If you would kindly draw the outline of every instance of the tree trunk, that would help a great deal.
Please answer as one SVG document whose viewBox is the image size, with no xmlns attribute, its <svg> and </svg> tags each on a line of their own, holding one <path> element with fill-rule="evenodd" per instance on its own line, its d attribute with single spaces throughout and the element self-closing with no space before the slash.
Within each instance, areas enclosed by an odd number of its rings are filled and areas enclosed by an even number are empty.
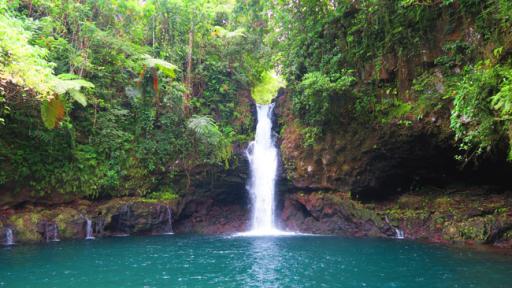
<svg viewBox="0 0 512 288">
<path fill-rule="evenodd" d="M 194 26 L 194 22 L 192 22 L 190 31 L 189 32 L 188 54 L 187 57 L 187 67 L 185 83 L 186 85 L 187 91 L 185 94 L 185 114 L 189 116 L 189 109 L 190 99 L 193 94 L 192 71 L 192 58 L 193 52 Z"/>
</svg>

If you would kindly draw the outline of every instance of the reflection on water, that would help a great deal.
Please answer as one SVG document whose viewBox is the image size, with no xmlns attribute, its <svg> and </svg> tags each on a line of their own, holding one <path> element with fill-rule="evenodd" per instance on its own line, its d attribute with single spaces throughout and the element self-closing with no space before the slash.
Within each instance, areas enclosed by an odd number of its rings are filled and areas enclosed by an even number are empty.
<svg viewBox="0 0 512 288">
<path fill-rule="evenodd" d="M 258 237 L 253 239 L 250 248 L 248 260 L 252 265 L 247 280 L 249 281 L 246 286 L 269 287 L 277 287 L 278 279 L 278 272 L 281 261 L 280 248 L 274 238 Z"/>
<path fill-rule="evenodd" d="M 446 247 L 401 240 L 298 236 L 290 237 L 204 237 L 175 235 L 158 237 L 132 237 L 101 239 L 93 241 L 65 241 L 43 245 L 18 245 L 0 249 L 0 287 L 36 287 L 40 288 L 61 287 L 85 288 L 96 287 L 108 288 L 163 287 L 251 287 L 342 287 L 346 288 L 375 287 L 429 288 L 446 287 L 509 288 L 512 257 L 468 250 L 450 249 Z"/>
</svg>

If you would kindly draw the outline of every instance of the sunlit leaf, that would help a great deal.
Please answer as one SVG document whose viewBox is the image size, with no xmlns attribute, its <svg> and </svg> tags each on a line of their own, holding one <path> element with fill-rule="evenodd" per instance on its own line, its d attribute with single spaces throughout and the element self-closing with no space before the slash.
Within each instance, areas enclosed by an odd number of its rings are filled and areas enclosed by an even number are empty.
<svg viewBox="0 0 512 288">
<path fill-rule="evenodd" d="M 215 26 L 212 31 L 211 34 L 212 36 L 221 38 L 228 39 L 239 37 L 245 37 L 245 29 L 241 28 L 239 28 L 233 31 L 230 31 L 224 28 L 219 26 Z"/>
<path fill-rule="evenodd" d="M 61 95 L 71 91 L 72 90 L 78 91 L 83 88 L 94 88 L 94 84 L 92 84 L 92 83 L 82 79 L 70 78 L 70 74 L 60 74 L 54 82 L 54 90 L 57 94 Z"/>
<path fill-rule="evenodd" d="M 261 104 L 269 104 L 272 100 L 277 94 L 279 88 L 284 87 L 286 83 L 280 76 L 275 73 L 272 69 L 271 71 L 267 71 L 262 74 L 261 82 L 256 85 L 252 90 L 252 96 L 256 103 Z"/>
<path fill-rule="evenodd" d="M 163 73 L 169 77 L 174 79 L 176 76 L 176 71 L 179 70 L 177 66 L 166 61 L 161 59 L 157 59 L 152 57 L 148 55 L 143 55 L 145 65 L 150 68 L 156 68 Z"/>
<path fill-rule="evenodd" d="M 43 100 L 41 107 L 41 116 L 45 126 L 49 129 L 52 129 L 58 126 L 60 122 L 64 119 L 65 111 L 64 104 L 58 96 L 57 96 L 49 100 Z"/>
<path fill-rule="evenodd" d="M 82 93 L 76 90 L 72 90 L 69 92 L 73 99 L 79 103 L 84 107 L 87 106 L 87 97 Z"/>
</svg>

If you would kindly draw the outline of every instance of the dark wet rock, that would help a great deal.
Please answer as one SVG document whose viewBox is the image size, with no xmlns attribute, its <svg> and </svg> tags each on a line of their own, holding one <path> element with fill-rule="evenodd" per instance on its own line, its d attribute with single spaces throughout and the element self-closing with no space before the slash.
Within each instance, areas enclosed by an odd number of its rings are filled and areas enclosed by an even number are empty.
<svg viewBox="0 0 512 288">
<path fill-rule="evenodd" d="M 286 193 L 280 194 L 281 202 L 278 208 L 278 216 L 283 229 L 307 233 L 371 237 L 396 237 L 395 227 L 403 230 L 406 238 L 423 239 L 434 242 L 487 244 L 502 247 L 512 247 L 512 205 L 510 193 L 487 194 L 493 189 L 481 187 L 477 189 L 450 189 L 419 192 L 415 194 L 405 194 L 396 199 L 385 202 L 371 203 L 364 203 L 351 199 L 348 193 L 330 191 Z M 57 206 L 28 206 L 17 209 L 5 210 L 0 213 L 0 233 L 7 227 L 11 228 L 17 243 L 42 242 L 58 239 L 84 239 L 86 235 L 86 221 L 91 219 L 94 237 L 105 237 L 122 234 L 158 234 L 170 232 L 169 210 L 172 214 L 172 222 L 175 233 L 228 234 L 245 231 L 249 228 L 250 216 L 250 207 L 236 203 L 225 203 L 215 198 L 203 197 L 186 197 L 178 201 L 162 202 L 132 197 L 126 197 L 97 202 L 77 201 Z"/>
<path fill-rule="evenodd" d="M 418 125 L 408 128 L 390 124 L 389 127 L 363 127 L 351 126 L 341 127 L 334 132 L 328 134 L 312 147 L 303 147 L 299 128 L 289 125 L 284 131 L 281 149 L 288 177 L 297 189 L 349 191 L 354 199 L 365 200 L 379 200 L 389 198 L 407 191 L 410 187 L 419 183 L 439 183 L 447 180 L 447 176 L 453 174 L 456 170 L 457 164 L 453 157 L 453 148 L 450 137 L 444 131 L 442 127 L 435 125 Z"/>
<path fill-rule="evenodd" d="M 169 224 L 169 213 L 174 214 L 172 210 L 176 210 L 177 203 L 159 203 L 158 202 L 135 198 L 126 198 L 122 199 L 116 199 L 99 206 L 93 213 L 93 223 L 95 223 L 95 230 L 97 234 L 104 235 L 133 234 L 158 234 L 170 232 L 172 222 Z"/>
<path fill-rule="evenodd" d="M 41 206 L 37 207 L 29 206 L 15 210 L 2 218 L 0 227 L 12 227 L 18 242 L 40 242 L 64 239 L 82 239 L 86 237 L 87 219 L 91 221 L 94 236 L 101 237 L 122 234 L 160 234 L 172 231 L 172 224 L 169 215 L 176 211 L 177 203 L 167 201 L 161 203 L 151 200 L 127 197 L 98 202 L 78 201 L 72 202 L 59 206 Z"/>
<path fill-rule="evenodd" d="M 217 202 L 211 199 L 193 199 L 193 200 L 186 202 L 175 225 L 176 232 L 181 233 L 223 234 L 239 232 L 247 230 L 248 226 L 249 217 L 248 209 L 243 206 L 234 204 L 226 204 Z"/>
<path fill-rule="evenodd" d="M 418 239 L 425 239 L 433 242 L 486 244 L 504 247 L 512 247 L 512 216 L 510 212 L 512 208 L 512 199 L 509 192 L 497 194 L 482 194 L 481 187 L 469 187 L 455 192 L 451 189 L 441 190 L 432 190 L 428 193 L 429 188 L 423 188 L 427 191 L 415 194 L 406 194 L 395 200 L 374 205 L 373 209 L 379 214 L 386 215 L 392 224 L 399 227 L 405 232 L 407 238 Z M 450 191 L 449 195 L 446 191 Z"/>
<path fill-rule="evenodd" d="M 351 200 L 347 194 L 339 193 L 326 193 L 316 192 L 314 193 L 295 193 L 286 198 L 281 216 L 282 222 L 288 230 L 299 231 L 304 233 L 329 234 L 351 236 L 362 236 L 393 237 L 395 233 L 393 228 L 374 212 L 362 206 L 361 204 Z"/>
<path fill-rule="evenodd" d="M 56 241 L 60 240 L 59 237 L 59 232 L 58 225 L 53 221 L 43 220 L 37 224 L 37 231 L 41 236 L 42 239 L 47 242 L 52 241 Z"/>
</svg>

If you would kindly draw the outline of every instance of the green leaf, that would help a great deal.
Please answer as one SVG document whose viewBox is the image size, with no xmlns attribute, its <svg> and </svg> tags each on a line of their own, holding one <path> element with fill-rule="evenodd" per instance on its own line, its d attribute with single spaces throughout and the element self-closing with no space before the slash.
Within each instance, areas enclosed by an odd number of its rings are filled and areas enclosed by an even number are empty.
<svg viewBox="0 0 512 288">
<path fill-rule="evenodd" d="M 222 134 L 214 120 L 208 116 L 194 115 L 188 120 L 187 127 L 196 133 L 198 137 L 205 142 L 215 145 L 221 140 Z"/>
<path fill-rule="evenodd" d="M 71 91 L 72 90 L 78 91 L 83 88 L 92 88 L 96 87 L 90 82 L 82 79 L 78 79 L 77 80 L 78 76 L 71 74 L 62 74 L 58 76 L 57 75 L 57 79 L 54 82 L 54 90 L 57 94 L 61 95 Z"/>
<path fill-rule="evenodd" d="M 79 76 L 74 74 L 66 73 L 62 73 L 64 74 L 60 74 L 56 77 L 62 80 L 72 80 L 79 79 Z"/>
<path fill-rule="evenodd" d="M 72 90 L 69 92 L 73 99 L 79 103 L 84 107 L 87 106 L 87 97 L 82 93 L 76 90 Z"/>
<path fill-rule="evenodd" d="M 63 119 L 65 114 L 65 110 L 63 102 L 61 101 L 59 97 L 55 97 L 50 100 L 44 100 L 41 105 L 41 116 L 44 124 L 48 129 L 52 129 L 58 126 L 58 125 Z"/>
<path fill-rule="evenodd" d="M 177 66 L 166 61 L 161 59 L 157 59 L 150 56 L 146 54 L 143 55 L 144 60 L 144 64 L 148 67 L 152 68 L 156 68 L 169 77 L 173 79 L 176 77 L 176 71 L 180 69 Z"/>
<path fill-rule="evenodd" d="M 237 30 L 231 31 L 227 30 L 222 27 L 218 26 L 214 26 L 214 27 L 211 33 L 212 36 L 227 39 L 239 37 L 245 37 L 245 29 L 241 28 L 235 29 Z"/>
</svg>

